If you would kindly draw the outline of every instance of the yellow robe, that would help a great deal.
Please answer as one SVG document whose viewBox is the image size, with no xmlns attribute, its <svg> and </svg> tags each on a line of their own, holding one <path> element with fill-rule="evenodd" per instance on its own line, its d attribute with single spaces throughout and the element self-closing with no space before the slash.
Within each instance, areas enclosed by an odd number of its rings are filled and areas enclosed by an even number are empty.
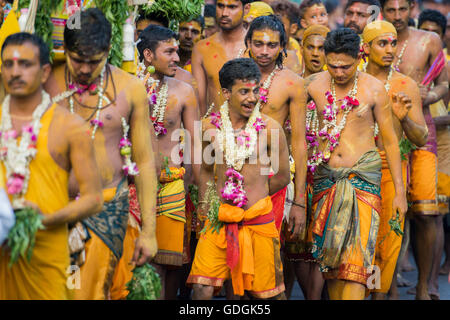
<svg viewBox="0 0 450 320">
<path fill-rule="evenodd" d="M 36 235 L 36 242 L 30 263 L 21 257 L 11 268 L 8 267 L 9 255 L 4 246 L 0 250 L 0 300 L 7 299 L 31 299 L 35 300 L 46 299 L 68 299 L 68 290 L 66 283 L 68 274 L 66 273 L 69 266 L 68 229 L 66 224 L 54 228 L 38 231 Z M 30 163 L 30 177 L 28 189 L 24 198 L 37 204 L 44 215 L 50 215 L 66 206 L 69 202 L 68 191 L 68 172 L 59 167 L 50 154 L 48 148 L 48 131 L 56 105 L 53 105 L 43 116 L 41 120 L 42 126 L 38 135 L 36 156 Z M 4 173 L 4 165 L 0 164 Z"/>
</svg>

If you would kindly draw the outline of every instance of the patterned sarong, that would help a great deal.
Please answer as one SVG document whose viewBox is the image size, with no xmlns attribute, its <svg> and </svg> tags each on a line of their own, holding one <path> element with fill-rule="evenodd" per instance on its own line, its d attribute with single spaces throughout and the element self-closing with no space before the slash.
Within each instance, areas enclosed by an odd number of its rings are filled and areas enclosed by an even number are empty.
<svg viewBox="0 0 450 320">
<path fill-rule="evenodd" d="M 379 221 L 379 213 L 381 209 L 380 189 L 381 175 L 381 160 L 379 154 L 375 149 L 363 154 L 352 168 L 332 168 L 326 164 L 320 165 L 314 176 L 314 190 L 313 205 L 314 219 L 312 227 L 313 245 L 312 251 L 314 258 L 318 259 L 325 278 L 341 279 L 359 282 L 365 284 L 369 275 L 366 270 L 370 267 L 373 261 Z"/>
</svg>

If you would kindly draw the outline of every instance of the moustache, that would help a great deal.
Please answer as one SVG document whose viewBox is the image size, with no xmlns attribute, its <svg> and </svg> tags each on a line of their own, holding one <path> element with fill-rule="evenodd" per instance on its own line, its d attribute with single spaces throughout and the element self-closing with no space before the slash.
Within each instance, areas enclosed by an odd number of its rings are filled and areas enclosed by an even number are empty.
<svg viewBox="0 0 450 320">
<path fill-rule="evenodd" d="M 357 24 L 353 23 L 349 23 L 346 27 L 348 28 L 352 28 L 358 30 L 359 33 L 361 30 L 359 26 Z"/>
<path fill-rule="evenodd" d="M 16 84 L 26 84 L 25 82 L 17 78 L 15 79 L 11 79 L 13 80 L 8 81 L 8 86 L 12 86 Z"/>
</svg>

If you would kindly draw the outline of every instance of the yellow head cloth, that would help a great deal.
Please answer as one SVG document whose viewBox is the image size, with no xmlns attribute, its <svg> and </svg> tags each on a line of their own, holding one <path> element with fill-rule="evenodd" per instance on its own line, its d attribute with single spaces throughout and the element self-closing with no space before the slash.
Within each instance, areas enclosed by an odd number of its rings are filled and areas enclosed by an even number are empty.
<svg viewBox="0 0 450 320">
<path fill-rule="evenodd" d="M 310 25 L 310 26 L 306 28 L 303 34 L 302 45 L 309 36 L 314 35 L 322 35 L 325 39 L 329 31 L 331 30 L 325 26 L 321 25 Z"/>
<path fill-rule="evenodd" d="M 6 19 L 0 29 L 0 49 L 7 37 L 15 33 L 16 33 L 20 32 L 20 28 L 17 17 L 14 10 L 11 10 L 8 15 Z M 0 58 L 0 67 L 2 62 Z"/>
<path fill-rule="evenodd" d="M 264 2 L 260 1 L 255 1 L 257 2 L 250 3 L 250 9 L 247 15 L 244 16 L 244 21 L 250 22 L 254 20 L 256 18 L 261 16 L 265 16 L 269 15 L 274 14 L 274 12 L 270 5 Z"/>
<path fill-rule="evenodd" d="M 364 28 L 362 36 L 364 43 L 369 43 L 376 38 L 383 35 L 387 34 L 391 34 L 397 36 L 397 32 L 394 26 L 389 22 L 382 20 L 377 20 L 366 25 L 366 27 Z"/>
</svg>

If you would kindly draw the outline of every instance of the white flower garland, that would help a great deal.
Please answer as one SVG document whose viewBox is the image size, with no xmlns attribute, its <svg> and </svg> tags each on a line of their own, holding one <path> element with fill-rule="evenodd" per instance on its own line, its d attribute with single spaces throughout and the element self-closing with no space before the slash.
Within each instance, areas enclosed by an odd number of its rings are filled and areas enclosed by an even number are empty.
<svg viewBox="0 0 450 320">
<path fill-rule="evenodd" d="M 41 126 L 40 120 L 43 115 L 51 104 L 51 100 L 49 94 L 42 90 L 42 102 L 37 106 L 32 115 L 32 123 L 22 127 L 22 137 L 19 144 L 17 142 L 17 133 L 13 130 L 10 112 L 10 94 L 5 97 L 2 107 L 2 115 L 0 127 L 1 136 L 0 143 L 0 159 L 4 164 L 6 169 L 7 185 L 8 193 L 13 195 L 12 207 L 19 207 L 23 206 L 24 196 L 27 192 L 30 175 L 30 171 L 29 164 L 36 155 L 37 151 L 36 147 L 37 139 Z"/>
</svg>

